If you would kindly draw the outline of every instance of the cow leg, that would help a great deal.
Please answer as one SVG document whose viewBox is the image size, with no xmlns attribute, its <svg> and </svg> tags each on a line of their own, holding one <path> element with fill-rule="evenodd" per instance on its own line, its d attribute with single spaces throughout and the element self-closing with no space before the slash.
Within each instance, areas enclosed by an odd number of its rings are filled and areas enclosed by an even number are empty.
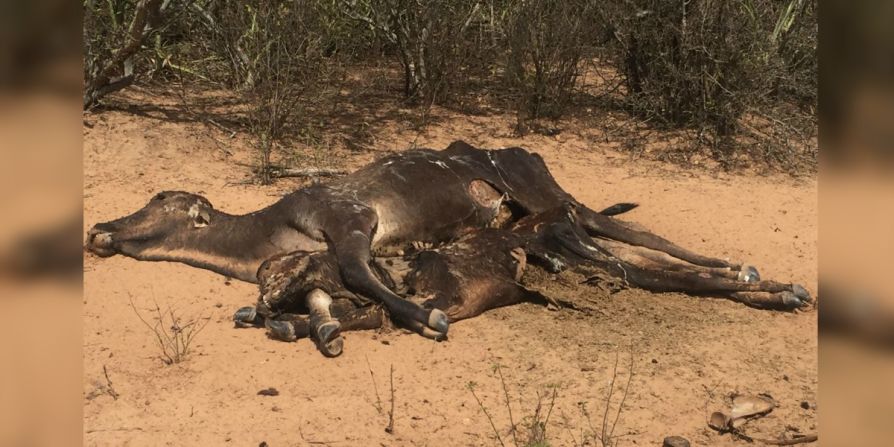
<svg viewBox="0 0 894 447">
<path fill-rule="evenodd" d="M 691 263 L 672 256 L 664 252 L 644 247 L 631 245 L 609 239 L 599 238 L 593 238 L 591 242 L 604 249 L 612 255 L 625 262 L 648 270 L 666 270 L 671 271 L 704 273 L 714 276 L 745 281 L 741 272 L 728 267 L 707 267 Z"/>
<path fill-rule="evenodd" d="M 271 318 L 266 318 L 259 316 L 254 307 L 243 307 L 236 312 L 234 319 L 239 327 L 265 327 L 270 338 L 281 341 L 291 342 L 299 339 L 311 337 L 318 322 L 314 322 L 313 311 L 311 316 L 288 313 L 283 313 Z M 329 313 L 330 321 L 337 321 L 339 325 L 339 332 L 376 329 L 381 328 L 386 320 L 386 314 L 380 305 L 359 307 L 349 300 L 345 299 L 334 299 L 329 307 Z M 336 346 L 327 347 L 331 354 Z M 318 311 L 318 315 L 325 312 Z M 324 355 L 330 355 L 323 351 Z M 249 316 L 252 320 L 247 320 Z"/>
<path fill-rule="evenodd" d="M 734 292 L 730 295 L 733 300 L 754 307 L 772 309 L 797 309 L 802 307 L 807 304 L 812 302 L 812 299 L 807 291 L 800 286 L 796 285 L 792 285 L 793 291 L 774 292 Z"/>
<path fill-rule="evenodd" d="M 631 264 L 619 263 L 619 267 L 623 270 L 626 280 L 637 287 L 656 292 L 681 292 L 696 295 L 718 294 L 726 296 L 735 301 L 761 308 L 775 308 L 789 310 L 805 307 L 813 301 L 806 289 L 796 284 L 787 284 L 770 281 L 747 282 L 723 277 L 718 277 L 704 272 L 652 270 L 644 269 Z"/>
<path fill-rule="evenodd" d="M 382 307 L 377 305 L 371 306 L 358 307 L 346 300 L 334 300 L 331 309 L 332 318 L 338 321 L 340 325 L 340 332 L 345 332 L 376 329 L 383 327 L 387 317 Z M 282 341 L 293 341 L 311 336 L 311 323 L 310 316 L 294 314 L 282 314 L 266 321 L 269 336 L 274 339 Z M 280 323 L 289 323 L 287 326 Z M 275 331 L 270 327 L 275 326 Z"/>
<path fill-rule="evenodd" d="M 375 275 L 370 267 L 371 258 L 370 245 L 370 239 L 371 231 L 366 232 L 354 230 L 346 234 L 330 235 L 334 243 L 334 249 L 345 285 L 351 290 L 375 299 L 383 304 L 388 310 L 391 317 L 419 333 L 428 336 L 431 331 L 445 336 L 450 325 L 447 316 L 443 311 L 436 309 L 425 309 L 415 303 L 403 299 L 386 287 Z"/>
<path fill-rule="evenodd" d="M 773 307 L 787 309 L 799 308 L 813 302 L 809 294 L 802 286 L 766 281 L 741 280 L 715 267 L 693 266 L 673 257 L 665 257 L 652 253 L 646 248 L 609 241 L 597 238 L 586 241 L 580 236 L 572 231 L 557 231 L 553 235 L 562 246 L 613 276 L 624 279 L 628 283 L 644 289 L 656 292 L 682 292 L 696 295 L 705 294 L 715 294 L 724 295 L 734 300 L 759 307 Z"/>
<path fill-rule="evenodd" d="M 266 320 L 265 325 L 271 338 L 284 341 L 293 341 L 299 338 L 309 337 L 313 339 L 319 351 L 328 357 L 335 357 L 341 354 L 343 350 L 343 339 L 340 335 L 343 326 L 338 319 L 334 318 L 331 309 L 334 303 L 330 295 L 320 289 L 314 289 L 306 295 L 305 301 L 310 313 L 308 317 L 290 314 L 286 314 L 285 318 L 277 317 Z M 351 310 L 355 308 L 350 304 Z M 344 309 L 343 303 L 340 307 Z"/>
<path fill-rule="evenodd" d="M 306 299 L 307 306 L 310 311 L 309 321 L 310 327 L 310 336 L 315 342 L 321 353 L 328 357 L 334 357 L 340 355 L 343 349 L 343 340 L 340 334 L 340 330 L 341 326 L 338 320 L 332 318 L 330 311 L 330 307 L 332 304 L 332 299 L 327 293 L 320 289 L 315 289 L 307 294 Z"/>
<path fill-rule="evenodd" d="M 590 235 L 603 237 L 632 245 L 644 247 L 664 252 L 670 255 L 696 265 L 715 268 L 730 268 L 738 271 L 742 269 L 741 265 L 734 264 L 720 259 L 703 256 L 695 253 L 676 245 L 671 242 L 652 233 L 630 228 L 614 218 L 600 214 L 583 206 L 579 206 L 576 210 L 584 227 Z"/>
</svg>

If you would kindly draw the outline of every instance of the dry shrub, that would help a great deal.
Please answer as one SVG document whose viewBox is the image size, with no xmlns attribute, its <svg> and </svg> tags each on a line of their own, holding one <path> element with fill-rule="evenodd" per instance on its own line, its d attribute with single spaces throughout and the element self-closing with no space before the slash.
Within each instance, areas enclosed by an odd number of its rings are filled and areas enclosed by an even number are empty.
<svg viewBox="0 0 894 447">
<path fill-rule="evenodd" d="M 137 316 L 144 325 L 152 331 L 157 346 L 160 351 L 160 358 L 167 365 L 179 363 L 185 360 L 189 354 L 196 338 L 210 321 L 210 317 L 186 317 L 177 314 L 174 309 L 170 308 L 164 310 L 156 303 L 151 315 L 148 320 L 138 311 L 132 299 L 130 304 Z"/>
<path fill-rule="evenodd" d="M 324 88 L 327 71 L 324 63 L 325 44 L 321 30 L 321 15 L 314 9 L 315 3 L 311 1 L 254 0 L 250 1 L 224 1 L 213 13 L 212 23 L 218 23 L 216 51 L 219 57 L 227 60 L 230 67 L 229 82 L 237 92 L 245 97 L 250 105 L 247 115 L 248 128 L 254 139 L 258 155 L 258 173 L 261 184 L 271 183 L 272 156 L 283 144 L 289 133 L 304 127 L 303 100 L 309 97 L 317 97 Z"/>
<path fill-rule="evenodd" d="M 506 45 L 508 53 L 505 71 L 507 83 L 517 99 L 516 108 L 522 122 L 525 117 L 559 117 L 570 102 L 572 90 L 579 73 L 579 66 L 594 30 L 593 11 L 596 5 L 593 1 L 574 0 L 521 1 L 509 7 L 507 17 Z"/>
<path fill-rule="evenodd" d="M 492 369 L 499 375 L 503 396 L 503 403 L 507 410 L 510 424 L 508 429 L 512 443 L 516 447 L 546 447 L 550 445 L 547 430 L 552 413 L 556 403 L 557 393 L 556 387 L 551 387 L 545 394 L 537 393 L 535 406 L 531 414 L 525 416 L 517 423 L 513 415 L 511 399 L 508 387 L 499 364 L 495 364 Z M 493 432 L 501 446 L 505 446 L 510 440 L 508 437 L 505 441 L 492 416 L 483 402 L 476 392 L 477 383 L 469 381 L 467 388 L 473 396 L 482 412 L 486 417 Z M 548 402 L 544 399 L 548 397 Z"/>
<path fill-rule="evenodd" d="M 381 44 L 383 52 L 396 58 L 403 71 L 403 94 L 408 100 L 434 102 L 444 98 L 454 84 L 462 82 L 459 72 L 471 50 L 479 40 L 466 38 L 471 26 L 481 24 L 483 11 L 482 2 L 470 0 L 436 1 L 427 2 L 415 0 L 356 0 L 347 2 L 342 10 L 345 17 L 369 28 Z"/>
<path fill-rule="evenodd" d="M 816 61 L 815 4 L 810 0 L 747 0 L 736 2 L 717 0 L 638 0 L 609 2 L 602 13 L 613 34 L 611 59 L 618 71 L 624 73 L 626 92 L 624 103 L 630 111 L 659 127 L 672 128 L 692 128 L 712 136 L 714 146 L 728 151 L 735 147 L 733 137 L 741 132 L 740 120 L 746 113 L 785 101 L 796 101 L 811 110 L 816 97 L 815 66 Z"/>
<path fill-rule="evenodd" d="M 387 59 L 400 73 L 401 88 L 382 92 L 424 107 L 423 117 L 432 104 L 485 106 L 493 110 L 517 113 L 521 131 L 529 119 L 560 117 L 569 110 L 620 105 L 655 129 L 685 129 L 694 133 L 699 144 L 677 150 L 689 154 L 707 144 L 719 160 L 730 160 L 745 148 L 754 159 L 785 166 L 802 156 L 815 164 L 815 152 L 802 149 L 816 146 L 817 0 L 543 0 L 348 0 L 198 0 L 189 2 L 150 0 L 94 0 L 85 2 L 85 78 L 88 92 L 152 79 L 162 82 L 172 79 L 232 88 L 251 106 L 244 120 L 257 144 L 262 173 L 277 149 L 300 140 L 342 104 L 339 93 L 347 69 Z M 595 61 L 621 75 L 624 84 L 607 83 L 587 92 L 576 89 L 583 62 Z M 139 5 L 155 8 L 143 27 L 132 27 Z M 94 103 L 107 89 L 84 101 Z"/>
</svg>

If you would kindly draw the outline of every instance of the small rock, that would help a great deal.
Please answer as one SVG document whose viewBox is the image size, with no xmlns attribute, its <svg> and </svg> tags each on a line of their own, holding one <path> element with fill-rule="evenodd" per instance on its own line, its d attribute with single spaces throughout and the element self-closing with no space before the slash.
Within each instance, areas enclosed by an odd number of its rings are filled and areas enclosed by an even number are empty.
<svg viewBox="0 0 894 447">
<path fill-rule="evenodd" d="M 390 341 L 386 340 L 381 340 L 381 343 L 384 345 L 390 345 Z"/>
<path fill-rule="evenodd" d="M 258 395 L 267 396 L 279 396 L 279 391 L 275 388 L 271 387 L 269 388 L 263 389 L 257 392 Z"/>
<path fill-rule="evenodd" d="M 653 359 L 655 358 L 651 359 L 651 363 L 656 364 L 658 363 L 657 359 Z"/>
<path fill-rule="evenodd" d="M 666 437 L 663 441 L 662 447 L 690 447 L 690 442 L 686 439 L 682 437 L 678 436 L 669 436 L 671 437 Z"/>
<path fill-rule="evenodd" d="M 810 409 L 810 404 L 806 401 L 802 401 L 800 404 L 801 408 L 805 409 L 806 410 Z"/>
</svg>

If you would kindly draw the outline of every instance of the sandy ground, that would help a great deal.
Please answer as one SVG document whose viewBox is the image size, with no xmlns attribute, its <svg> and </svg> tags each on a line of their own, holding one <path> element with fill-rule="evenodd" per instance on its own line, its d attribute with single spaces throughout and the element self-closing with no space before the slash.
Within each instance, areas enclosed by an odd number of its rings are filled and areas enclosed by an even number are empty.
<svg viewBox="0 0 894 447">
<path fill-rule="evenodd" d="M 730 301 L 630 290 L 605 298 L 583 286 L 575 292 L 599 299 L 599 312 L 589 316 L 567 310 L 551 311 L 531 303 L 502 309 L 451 326 L 449 342 L 437 343 L 399 330 L 346 333 L 346 352 L 337 359 L 323 358 L 307 340 L 287 344 L 268 340 L 262 330 L 232 328 L 232 311 L 256 301 L 256 286 L 179 264 L 139 262 L 123 257 L 103 259 L 84 254 L 84 437 L 86 445 L 231 445 L 235 446 L 356 445 L 500 445 L 493 428 L 469 387 L 470 382 L 505 443 L 512 445 L 509 408 L 522 433 L 534 414 L 540 394 L 545 414 L 553 391 L 557 394 L 546 429 L 550 445 L 599 445 L 605 413 L 609 430 L 626 393 L 613 435 L 620 444 L 659 445 L 665 436 L 682 435 L 697 445 L 745 444 L 707 428 L 707 418 L 732 393 L 770 393 L 780 404 L 768 417 L 748 423 L 745 433 L 766 438 L 817 430 L 817 313 L 785 313 L 755 310 Z M 814 294 L 817 287 L 817 183 L 815 179 L 716 173 L 704 168 L 694 172 L 656 162 L 630 159 L 595 131 L 513 137 L 507 117 L 461 116 L 444 111 L 421 134 L 396 118 L 370 129 L 371 145 L 380 151 L 405 149 L 412 144 L 439 149 L 458 138 L 482 147 L 523 146 L 543 155 L 560 185 L 593 209 L 620 201 L 635 201 L 642 205 L 626 217 L 697 252 L 755 263 L 764 277 L 803 284 Z M 84 227 L 134 212 L 159 190 L 178 189 L 205 194 L 219 210 L 238 213 L 259 209 L 302 183 L 292 178 L 267 187 L 243 184 L 251 157 L 244 138 L 203 122 L 183 118 L 174 100 L 139 93 L 151 106 L 86 115 L 84 133 Z M 212 317 L 195 341 L 191 357 L 170 367 L 161 361 L 154 337 L 131 306 L 148 319 L 155 303 L 186 318 Z M 340 150 L 324 159 L 353 169 L 381 154 Z M 386 433 L 392 401 L 391 370 L 393 366 L 393 433 Z M 279 396 L 258 396 L 258 390 L 275 387 Z M 104 367 L 117 397 L 108 394 Z M 319 164 L 319 152 L 304 157 Z"/>
</svg>

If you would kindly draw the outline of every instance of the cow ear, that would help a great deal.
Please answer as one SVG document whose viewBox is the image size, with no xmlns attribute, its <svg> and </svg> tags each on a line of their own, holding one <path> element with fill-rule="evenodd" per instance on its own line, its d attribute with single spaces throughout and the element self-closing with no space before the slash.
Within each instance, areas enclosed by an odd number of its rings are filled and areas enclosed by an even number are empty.
<svg viewBox="0 0 894 447">
<path fill-rule="evenodd" d="M 193 228 L 201 228 L 210 225 L 210 214 L 206 208 L 197 203 L 190 207 L 188 214 L 193 221 Z"/>
</svg>

